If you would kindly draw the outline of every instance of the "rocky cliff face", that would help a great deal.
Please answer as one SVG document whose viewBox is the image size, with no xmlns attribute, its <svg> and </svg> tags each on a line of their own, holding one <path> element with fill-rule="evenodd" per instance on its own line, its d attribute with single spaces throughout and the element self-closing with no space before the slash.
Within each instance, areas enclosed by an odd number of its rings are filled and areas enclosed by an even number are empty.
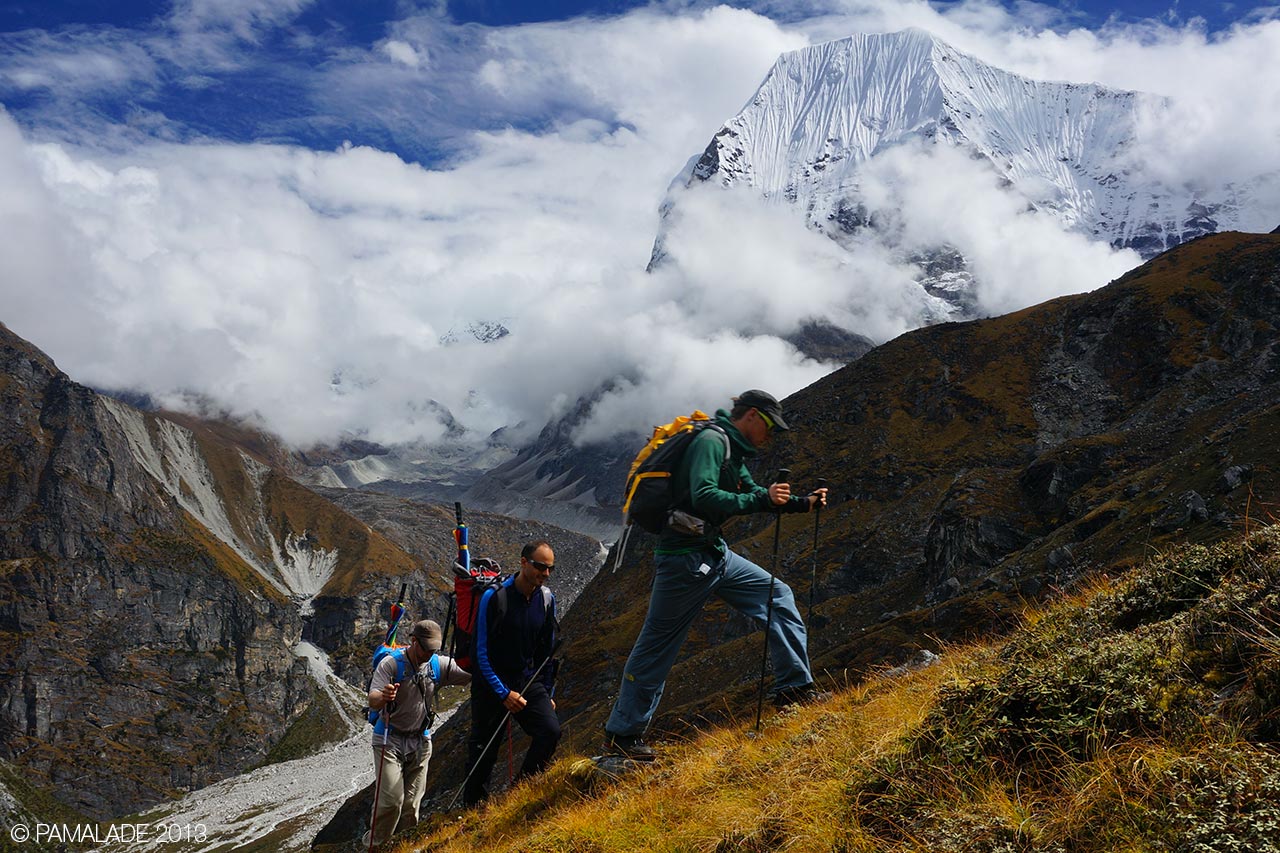
<svg viewBox="0 0 1280 853">
<path fill-rule="evenodd" d="M 259 764 L 316 695 L 315 681 L 294 651 L 318 593 L 356 591 L 378 575 L 402 575 L 416 568 L 407 554 L 359 522 L 277 472 L 264 457 L 229 440 L 224 430 L 181 418 L 144 413 L 74 383 L 42 354 L 0 325 L 0 639 L 5 651 L 0 680 L 0 754 L 32 783 L 86 816 L 100 818 L 127 813 Z"/>
<path fill-rule="evenodd" d="M 312 694 L 311 680 L 289 651 L 300 630 L 300 615 L 278 585 L 252 571 L 166 491 L 130 444 L 138 439 L 120 419 L 124 408 L 72 382 L 44 356 L 0 326 L 0 570 L 0 636 L 4 645 L 4 672 L 0 679 L 1 750 L 38 784 L 53 789 L 62 801 L 95 818 L 118 814 L 233 773 L 258 760 Z M 158 439 L 165 426 L 129 410 L 146 437 Z M 194 501 L 201 485 L 175 479 Z"/>
</svg>

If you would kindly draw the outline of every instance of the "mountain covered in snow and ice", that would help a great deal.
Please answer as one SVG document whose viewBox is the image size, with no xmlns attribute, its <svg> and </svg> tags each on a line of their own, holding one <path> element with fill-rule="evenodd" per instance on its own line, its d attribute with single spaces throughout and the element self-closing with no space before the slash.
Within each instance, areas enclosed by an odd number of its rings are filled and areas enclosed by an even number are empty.
<svg viewBox="0 0 1280 853">
<path fill-rule="evenodd" d="M 862 191 L 867 164 L 903 145 L 948 146 L 989 164 L 999 182 L 1025 199 L 1028 208 L 1052 214 L 1067 228 L 1117 248 L 1132 248 L 1146 259 L 1204 233 L 1247 227 L 1250 187 L 1173 185 L 1144 167 L 1143 120 L 1170 108 L 1164 97 L 1091 84 L 1038 81 L 1001 70 L 957 50 L 924 31 L 913 29 L 887 34 L 859 34 L 781 55 L 745 108 L 720 129 L 702 154 L 692 158 L 677 178 L 663 210 L 663 226 L 654 247 L 653 265 L 667 258 L 665 239 L 680 208 L 680 189 L 711 183 L 726 188 L 748 188 L 768 204 L 794 207 L 810 226 L 849 248 L 869 230 L 882 242 L 893 244 L 892 224 L 897 211 L 880 207 Z M 921 283 L 965 314 L 970 273 L 952 248 L 897 245 L 902 258 L 921 266 Z M 955 317 L 953 309 L 928 319 Z"/>
</svg>

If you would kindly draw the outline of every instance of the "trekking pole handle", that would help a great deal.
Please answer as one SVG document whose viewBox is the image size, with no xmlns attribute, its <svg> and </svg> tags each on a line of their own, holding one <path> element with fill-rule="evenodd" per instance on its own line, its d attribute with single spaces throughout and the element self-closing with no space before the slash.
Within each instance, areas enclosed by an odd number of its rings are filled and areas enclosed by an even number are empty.
<svg viewBox="0 0 1280 853">
<path fill-rule="evenodd" d="M 398 602 L 403 602 L 407 589 L 407 582 L 403 582 L 397 601 Z"/>
<path fill-rule="evenodd" d="M 791 472 L 790 468 L 779 468 L 774 483 L 789 483 Z M 781 510 L 780 506 L 774 505 L 774 512 L 780 512 Z"/>
<path fill-rule="evenodd" d="M 457 525 L 460 526 L 463 524 L 463 520 L 462 507 L 461 502 L 455 502 L 455 512 Z"/>
<path fill-rule="evenodd" d="M 813 492 L 815 493 L 828 487 L 828 481 L 824 478 L 818 478 Z M 815 509 L 820 510 L 822 506 L 821 502 L 815 503 Z"/>
</svg>

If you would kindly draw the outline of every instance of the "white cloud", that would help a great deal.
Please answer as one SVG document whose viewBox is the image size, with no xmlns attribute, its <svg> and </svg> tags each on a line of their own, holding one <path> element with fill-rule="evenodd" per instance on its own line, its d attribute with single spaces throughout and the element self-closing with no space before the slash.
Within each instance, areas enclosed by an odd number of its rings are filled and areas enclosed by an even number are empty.
<svg viewBox="0 0 1280 853">
<path fill-rule="evenodd" d="M 763 388 L 786 394 L 819 380 L 835 366 L 804 359 L 788 344 L 772 336 L 743 337 L 724 330 L 704 338 L 687 334 L 678 324 L 666 323 L 649 328 L 644 345 L 632 353 L 638 366 L 633 381 L 623 383 L 600 399 L 587 422 L 579 430 L 574 438 L 584 444 L 607 440 L 617 432 L 620 425 L 646 433 L 651 425 L 700 408 L 709 413 L 720 407 L 729 408 L 730 397 L 750 388 Z"/>
<path fill-rule="evenodd" d="M 972 159 L 965 152 L 946 146 L 902 145 L 872 160 L 864 171 L 862 189 L 871 209 L 898 211 L 903 247 L 926 250 L 940 245 L 952 245 L 964 255 L 974 270 L 979 310 L 992 315 L 1014 311 L 1060 295 L 1093 290 L 1141 263 L 1139 255 L 1131 250 L 1116 251 L 1081 234 L 1064 230 L 1055 217 L 1029 209 L 1025 198 L 1000 186 L 998 176 L 988 163 Z"/>
<path fill-rule="evenodd" d="M 158 72 L 155 60 L 144 46 L 132 41 L 124 31 L 106 30 L 93 33 L 78 33 L 71 37 L 55 38 L 41 31 L 28 31 L 0 36 L 0 81 L 20 92 L 40 91 L 73 98 L 92 92 L 107 90 L 123 91 L 130 87 L 151 87 L 157 82 Z"/>
<path fill-rule="evenodd" d="M 408 43 L 394 39 L 390 39 L 382 43 L 381 49 L 393 62 L 397 62 L 410 68 L 416 69 L 428 63 L 428 57 L 425 52 L 421 53 Z"/>
<path fill-rule="evenodd" d="M 439 12 L 405 19 L 365 47 L 347 46 L 307 77 L 318 114 L 383 126 L 388 135 L 446 147 L 447 162 L 430 169 L 362 145 L 318 152 L 289 146 L 168 143 L 164 118 L 151 115 L 147 141 L 104 149 L 71 132 L 59 143 L 39 124 L 24 138 L 12 120 L 0 115 L 0 259 L 5 323 L 51 353 L 75 378 L 100 385 L 138 387 L 162 395 L 203 394 L 264 422 L 299 444 L 358 430 L 381 442 L 441 435 L 430 401 L 439 401 L 478 434 L 523 420 L 533 428 L 612 377 L 627 377 L 599 403 L 579 439 L 602 439 L 615 424 L 647 424 L 694 407 L 715 407 L 746 387 L 764 387 L 781 396 L 812 382 L 831 367 L 800 358 L 781 338 L 816 315 L 886 340 L 906 329 L 922 298 L 907 268 L 873 245 L 851 258 L 782 212 L 755 206 L 734 193 L 688 192 L 667 248 L 680 263 L 651 275 L 643 272 L 658 226 L 658 207 L 673 175 L 750 96 L 777 55 L 816 38 L 920 26 L 993 64 L 1037 78 L 1080 80 L 1177 96 L 1177 124 L 1153 122 L 1144 134 L 1162 154 L 1151 165 L 1188 179 L 1275 169 L 1280 112 L 1280 24 L 1268 21 L 1210 37 L 1191 27 L 1064 29 L 1060 14 L 1032 4 L 1011 13 L 992 3 L 881 2 L 790 4 L 785 25 L 743 9 L 656 7 L 613 18 L 494 29 L 452 26 Z M 903 210 L 904 238 L 921 244 L 944 237 L 968 256 L 982 281 L 981 304 L 993 313 L 1101 284 L 1137 261 L 1064 231 L 994 185 L 989 172 L 944 150 L 902 149 L 868 172 L 868 190 Z M 247 0 L 234 6 L 190 1 L 184 30 L 151 31 L 132 48 L 125 37 L 27 39 L 0 60 L 0 72 L 30 88 L 129 87 L 153 85 L 158 63 L 177 62 L 183 74 L 209 87 L 222 67 L 251 67 L 254 43 L 304 10 L 303 0 Z M 440 345 L 440 336 L 478 320 L 501 320 L 514 333 L 495 344 Z"/>
<path fill-rule="evenodd" d="M 175 0 L 166 22 L 177 32 L 226 33 L 246 42 L 257 42 L 262 34 L 293 19 L 315 0 Z"/>
<path fill-rule="evenodd" d="M 664 246 L 673 268 L 663 274 L 680 278 L 684 311 L 699 322 L 707 336 L 724 327 L 788 336 L 809 320 L 825 319 L 883 342 L 916 326 L 921 316 L 930 313 L 929 298 L 914 281 L 920 270 L 896 262 L 882 245 L 869 240 L 854 252 L 845 251 L 829 238 L 810 229 L 786 206 L 762 205 L 752 190 L 741 188 L 725 191 L 706 184 L 681 192 Z"/>
<path fill-rule="evenodd" d="M 16 332 L 38 343 L 45 341 L 70 342 L 98 337 L 102 348 L 114 346 L 109 335 L 102 335 L 92 291 L 84 286 L 93 274 L 90 258 L 63 224 L 56 195 L 39 179 L 37 158 L 25 143 L 14 121 L 0 108 L 0 185 L 5 189 L 0 195 L 0 284 L 3 294 L 4 315 L 0 320 Z"/>
</svg>

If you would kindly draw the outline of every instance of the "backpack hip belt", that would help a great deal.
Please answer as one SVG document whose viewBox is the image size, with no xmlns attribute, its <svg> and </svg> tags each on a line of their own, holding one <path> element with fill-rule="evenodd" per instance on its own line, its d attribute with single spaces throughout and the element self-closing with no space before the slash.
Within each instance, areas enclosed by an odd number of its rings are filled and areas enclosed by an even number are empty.
<svg viewBox="0 0 1280 853">
<path fill-rule="evenodd" d="M 685 535 L 701 537 L 713 544 L 721 538 L 721 527 L 710 523 L 699 517 L 679 509 L 673 509 L 667 514 L 666 528 Z"/>
<path fill-rule="evenodd" d="M 388 732 L 403 738 L 414 738 L 423 736 L 425 730 L 429 728 L 430 722 L 430 714 L 429 712 L 427 718 L 424 722 L 423 727 L 416 730 L 402 730 L 388 723 L 387 728 Z"/>
</svg>

